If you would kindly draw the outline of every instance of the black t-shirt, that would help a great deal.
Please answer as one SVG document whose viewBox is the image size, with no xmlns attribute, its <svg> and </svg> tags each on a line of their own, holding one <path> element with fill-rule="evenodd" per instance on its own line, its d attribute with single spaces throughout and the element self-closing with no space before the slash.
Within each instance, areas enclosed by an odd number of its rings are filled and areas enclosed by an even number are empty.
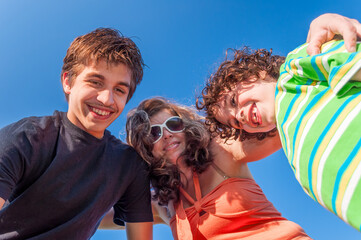
<svg viewBox="0 0 361 240">
<path fill-rule="evenodd" d="M 102 139 L 96 138 L 72 124 L 67 118 L 65 113 L 55 112 L 53 116 L 26 118 L 7 126 L 0 130 L 0 197 L 7 200 L 3 208 L 0 212 L 0 239 L 89 239 L 94 233 L 101 217 L 114 205 L 116 219 L 127 222 L 151 222 L 152 218 L 148 175 L 145 163 L 131 147 L 124 144 L 106 131 Z"/>
</svg>

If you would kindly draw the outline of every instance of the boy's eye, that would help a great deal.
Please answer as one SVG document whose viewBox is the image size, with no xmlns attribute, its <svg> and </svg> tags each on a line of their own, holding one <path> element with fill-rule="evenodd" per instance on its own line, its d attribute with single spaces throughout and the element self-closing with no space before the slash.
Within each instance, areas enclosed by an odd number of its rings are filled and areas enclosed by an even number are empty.
<svg viewBox="0 0 361 240">
<path fill-rule="evenodd" d="M 93 85 L 100 86 L 101 85 L 101 81 L 100 83 L 99 81 L 90 79 L 91 80 L 88 80 L 89 83 Z"/>
<path fill-rule="evenodd" d="M 230 102 L 231 102 L 231 106 L 236 106 L 235 94 L 234 93 L 231 97 Z"/>
<path fill-rule="evenodd" d="M 121 88 L 116 88 L 115 91 L 123 94 L 125 93 L 125 90 Z"/>
</svg>

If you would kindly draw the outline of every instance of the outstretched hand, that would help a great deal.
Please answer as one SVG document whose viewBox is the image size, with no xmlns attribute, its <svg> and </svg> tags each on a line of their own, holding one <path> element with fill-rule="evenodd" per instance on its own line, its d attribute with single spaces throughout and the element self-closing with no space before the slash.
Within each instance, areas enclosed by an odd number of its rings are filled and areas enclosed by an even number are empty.
<svg viewBox="0 0 361 240">
<path fill-rule="evenodd" d="M 307 38 L 307 41 L 309 44 L 307 48 L 307 53 L 310 55 L 314 55 L 320 53 L 320 49 L 322 44 L 333 39 L 336 34 L 342 35 L 345 42 L 346 49 L 350 52 L 354 52 L 356 49 L 356 42 L 358 37 L 361 37 L 361 26 L 360 22 L 355 19 L 352 19 L 336 14 L 327 13 L 320 16 L 315 19 L 311 22 L 310 27 Z"/>
</svg>

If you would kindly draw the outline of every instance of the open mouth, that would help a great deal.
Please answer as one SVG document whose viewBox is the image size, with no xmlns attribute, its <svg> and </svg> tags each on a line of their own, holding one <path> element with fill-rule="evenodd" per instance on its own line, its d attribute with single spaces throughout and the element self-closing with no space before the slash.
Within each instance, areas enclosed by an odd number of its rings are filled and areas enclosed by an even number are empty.
<svg viewBox="0 0 361 240">
<path fill-rule="evenodd" d="M 109 111 L 103 110 L 93 107 L 89 106 L 91 107 L 89 107 L 91 111 L 97 115 L 102 117 L 106 117 L 110 115 L 112 113 Z"/>
<path fill-rule="evenodd" d="M 258 109 L 255 103 L 254 102 L 250 108 L 249 112 L 250 120 L 253 125 L 258 126 L 262 124 L 262 119 Z"/>
<path fill-rule="evenodd" d="M 170 150 L 176 148 L 179 144 L 179 142 L 174 142 L 170 144 L 165 147 L 164 150 L 167 150 L 165 151 Z"/>
</svg>

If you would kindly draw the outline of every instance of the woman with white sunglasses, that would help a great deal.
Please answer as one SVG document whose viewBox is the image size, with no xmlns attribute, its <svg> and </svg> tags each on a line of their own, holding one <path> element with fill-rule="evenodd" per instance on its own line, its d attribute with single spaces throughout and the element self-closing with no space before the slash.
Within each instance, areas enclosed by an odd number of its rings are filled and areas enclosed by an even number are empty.
<svg viewBox="0 0 361 240">
<path fill-rule="evenodd" d="M 260 188 L 254 180 L 247 166 L 247 162 L 259 160 L 272 149 L 268 141 L 259 142 L 253 141 L 223 143 L 215 139 L 211 140 L 209 132 L 197 114 L 191 108 L 172 103 L 163 98 L 153 98 L 141 102 L 139 106 L 129 113 L 126 127 L 127 133 L 127 142 L 149 163 L 151 181 L 154 191 L 153 195 L 155 215 L 159 215 L 161 219 L 155 216 L 156 220 L 165 222 L 170 226 L 175 239 L 294 239 L 310 239 L 300 226 L 282 217 L 281 215 L 267 199 Z M 258 150 L 262 148 L 262 152 Z"/>
</svg>

